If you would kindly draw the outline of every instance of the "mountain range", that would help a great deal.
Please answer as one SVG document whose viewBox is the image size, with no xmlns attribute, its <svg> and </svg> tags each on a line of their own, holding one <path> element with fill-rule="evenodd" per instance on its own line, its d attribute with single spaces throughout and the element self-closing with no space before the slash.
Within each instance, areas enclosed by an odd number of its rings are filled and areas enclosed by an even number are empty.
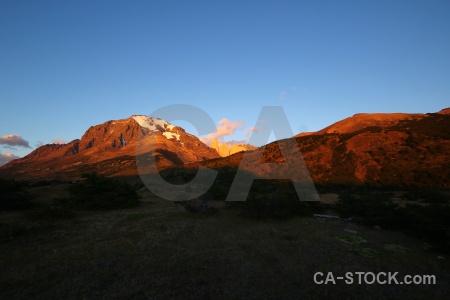
<svg viewBox="0 0 450 300">
<path fill-rule="evenodd" d="M 295 137 L 314 183 L 321 185 L 333 185 L 394 187 L 415 188 L 435 187 L 446 188 L 450 187 L 450 107 L 436 113 L 418 114 L 392 113 L 358 114 L 335 123 L 317 132 L 300 133 Z M 287 148 L 286 153 L 296 153 L 291 143 L 280 140 L 258 148 L 249 154 L 257 159 L 262 156 L 261 162 L 279 163 L 284 161 L 279 147 L 282 142 Z M 228 157 L 201 162 L 204 166 L 218 169 L 225 167 L 238 168 L 244 153 L 238 153 Z M 255 173 L 269 173 L 270 164 L 263 170 L 253 169 L 248 171 Z"/>
<path fill-rule="evenodd" d="M 49 179 L 72 180 L 87 172 L 95 172 L 109 176 L 128 176 L 137 174 L 136 163 L 136 156 L 155 155 L 158 168 L 161 169 L 194 161 L 205 160 L 220 157 L 216 151 L 208 147 L 195 136 L 185 132 L 183 128 L 172 125 L 162 119 L 139 115 L 134 115 L 128 118 L 119 120 L 112 120 L 89 128 L 80 139 L 74 140 L 66 144 L 49 144 L 41 146 L 26 156 L 3 165 L 0 169 L 0 176 L 9 178 L 30 180 Z"/>
<path fill-rule="evenodd" d="M 315 132 L 301 133 L 295 136 L 305 162 L 315 184 L 362 185 L 419 187 L 450 187 L 450 107 L 436 113 L 418 114 L 393 113 L 357 114 Z M 227 167 L 237 168 L 244 153 L 255 158 L 262 157 L 262 162 L 282 162 L 283 158 L 279 147 L 284 141 L 277 141 L 255 149 L 248 145 L 239 145 L 231 146 L 213 141 L 210 148 L 193 135 L 186 133 L 184 129 L 157 118 L 135 115 L 126 119 L 109 121 L 89 128 L 81 138 L 66 144 L 48 144 L 38 148 L 25 157 L 9 162 L 0 168 L 0 177 L 31 180 L 51 179 L 72 180 L 80 177 L 82 173 L 94 171 L 109 176 L 128 176 L 137 175 L 136 159 L 148 155 L 155 156 L 159 170 L 181 165 L 190 166 L 201 164 L 213 168 Z M 287 149 L 288 153 L 296 153 L 291 149 Z"/>
</svg>

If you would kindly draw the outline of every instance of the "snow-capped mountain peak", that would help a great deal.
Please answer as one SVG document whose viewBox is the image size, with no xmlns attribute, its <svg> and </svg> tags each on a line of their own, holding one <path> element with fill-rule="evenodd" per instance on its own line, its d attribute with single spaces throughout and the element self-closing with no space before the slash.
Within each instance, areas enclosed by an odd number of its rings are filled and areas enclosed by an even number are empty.
<svg viewBox="0 0 450 300">
<path fill-rule="evenodd" d="M 132 117 L 141 127 L 146 128 L 151 131 L 153 132 L 160 131 L 167 139 L 171 139 L 174 138 L 179 141 L 180 140 L 180 136 L 178 132 L 172 132 L 172 129 L 176 128 L 175 127 L 175 126 L 162 119 L 158 118 L 151 117 L 143 115 L 133 115 Z"/>
<path fill-rule="evenodd" d="M 132 117 L 141 127 L 146 128 L 152 131 L 165 131 L 165 128 L 169 126 L 174 127 L 171 125 L 166 121 L 162 119 L 158 118 L 149 117 L 144 115 L 133 115 Z"/>
</svg>

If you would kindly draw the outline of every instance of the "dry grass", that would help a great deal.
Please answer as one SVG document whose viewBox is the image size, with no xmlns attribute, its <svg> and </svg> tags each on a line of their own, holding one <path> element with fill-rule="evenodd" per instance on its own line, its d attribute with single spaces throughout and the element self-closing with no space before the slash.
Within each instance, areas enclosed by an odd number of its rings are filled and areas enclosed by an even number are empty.
<svg viewBox="0 0 450 300">
<path fill-rule="evenodd" d="M 445 299 L 449 291 L 450 274 L 449 262 L 438 258 L 438 254 L 424 250 L 421 242 L 398 233 L 366 228 L 338 221 L 326 221 L 309 218 L 295 218 L 283 221 L 245 219 L 236 211 L 222 206 L 215 215 L 190 214 L 179 205 L 145 195 L 146 198 L 138 208 L 106 212 L 78 212 L 74 218 L 57 220 L 31 218 L 29 213 L 4 213 L 0 215 L 0 299 L 59 299 L 64 298 L 127 299 L 204 299 L 267 299 L 330 298 L 334 299 L 373 298 L 424 298 Z M 343 276 L 345 272 L 398 272 L 402 275 L 428 274 L 437 276 L 437 284 L 428 286 L 408 285 L 345 285 L 343 281 L 333 285 L 316 285 L 313 281 L 314 272 L 333 272 L 337 276 Z M 354 245 L 336 238 L 345 235 L 344 228 L 356 229 L 360 238 L 366 241 L 362 247 L 378 252 L 377 256 L 358 255 Z M 387 245 L 393 245 L 409 251 L 394 251 Z"/>
</svg>

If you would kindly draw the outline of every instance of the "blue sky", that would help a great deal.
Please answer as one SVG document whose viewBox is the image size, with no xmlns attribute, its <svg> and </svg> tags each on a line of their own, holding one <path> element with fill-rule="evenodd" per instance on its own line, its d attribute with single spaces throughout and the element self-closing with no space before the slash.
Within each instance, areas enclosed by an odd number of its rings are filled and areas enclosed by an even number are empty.
<svg viewBox="0 0 450 300">
<path fill-rule="evenodd" d="M 195 105 L 204 110 L 217 122 L 224 118 L 234 122 L 244 122 L 229 139 L 243 140 L 247 128 L 253 127 L 262 105 L 283 105 L 293 132 L 314 131 L 359 112 L 435 112 L 450 105 L 450 1 L 425 0 L 355 1 L 51 1 L 7 1 L 0 1 L 0 136 L 18 135 L 31 146 L 0 143 L 0 153 L 22 156 L 33 150 L 37 144 L 60 140 L 69 141 L 81 137 L 88 127 L 113 119 L 125 118 L 135 114 L 148 114 L 165 105 L 180 103 Z"/>
</svg>

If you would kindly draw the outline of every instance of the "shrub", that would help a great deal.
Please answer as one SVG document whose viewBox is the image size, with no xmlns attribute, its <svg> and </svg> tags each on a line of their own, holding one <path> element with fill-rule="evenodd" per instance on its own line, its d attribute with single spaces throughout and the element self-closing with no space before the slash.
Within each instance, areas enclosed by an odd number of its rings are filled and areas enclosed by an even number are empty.
<svg viewBox="0 0 450 300">
<path fill-rule="evenodd" d="M 245 208 L 245 213 L 251 217 L 260 218 L 274 218 L 281 219 L 295 216 L 306 215 L 310 215 L 314 213 L 323 211 L 323 208 L 320 202 L 301 202 L 291 181 L 283 181 L 254 180 L 250 193 L 243 205 Z"/>
<path fill-rule="evenodd" d="M 404 194 L 403 198 L 409 201 L 416 201 L 420 200 L 425 203 L 436 204 L 446 204 L 450 203 L 450 196 L 441 192 L 434 190 L 418 190 L 414 191 L 410 191 Z"/>
<path fill-rule="evenodd" d="M 426 239 L 428 241 L 434 243 L 443 250 L 450 251 L 450 207 L 445 205 L 432 204 L 430 205 L 423 205 L 407 204 L 405 208 L 401 208 L 401 217 L 400 221 L 402 222 L 402 231 L 417 237 Z"/>
<path fill-rule="evenodd" d="M 344 192 L 339 194 L 339 199 L 335 206 L 336 211 L 344 218 L 355 217 L 360 220 L 363 224 L 371 226 L 378 225 L 383 225 L 383 227 L 390 226 L 395 227 L 397 215 L 397 210 L 398 205 L 394 204 L 387 194 L 383 193 L 369 192 Z"/>
<path fill-rule="evenodd" d="M 354 216 L 364 224 L 369 226 L 380 225 L 385 229 L 398 230 L 416 237 L 425 239 L 433 244 L 442 251 L 450 251 L 450 209 L 449 205 L 435 204 L 426 205 L 409 203 L 404 207 L 400 207 L 392 202 L 386 194 L 373 192 L 348 192 L 340 194 L 340 198 L 335 207 L 342 217 Z M 418 198 L 423 199 L 423 194 Z M 435 195 L 429 194 L 435 197 Z"/>
<path fill-rule="evenodd" d="M 450 202 L 450 196 L 436 191 L 427 191 L 423 193 L 424 202 L 426 203 L 435 204 L 449 204 Z"/>
<path fill-rule="evenodd" d="M 32 207 L 33 206 L 30 200 L 30 196 L 24 191 L 25 183 L 12 180 L 0 180 L 0 195 L 1 193 L 0 202 L 0 210 L 24 210 Z"/>
<path fill-rule="evenodd" d="M 59 203 L 71 208 L 89 210 L 104 210 L 128 208 L 136 206 L 139 202 L 139 198 L 136 192 L 131 185 L 125 182 L 93 173 L 89 173 L 82 176 L 85 180 L 80 181 L 77 183 L 72 185 L 70 189 L 70 197 L 66 199 L 59 199 Z"/>
</svg>

